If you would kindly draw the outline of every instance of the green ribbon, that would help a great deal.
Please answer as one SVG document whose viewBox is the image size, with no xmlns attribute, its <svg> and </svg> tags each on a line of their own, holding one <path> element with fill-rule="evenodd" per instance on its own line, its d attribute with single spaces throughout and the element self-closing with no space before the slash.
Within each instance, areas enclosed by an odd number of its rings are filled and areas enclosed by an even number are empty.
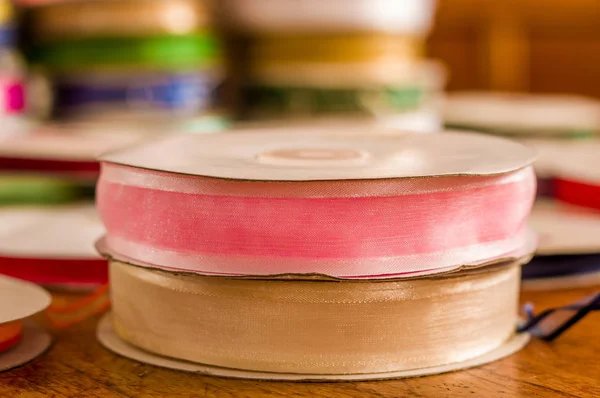
<svg viewBox="0 0 600 398">
<path fill-rule="evenodd" d="M 197 34 L 181 36 L 160 36 L 140 38 L 101 38 L 73 40 L 39 46 L 31 49 L 29 55 L 32 62 L 57 70 L 84 68 L 107 67 L 144 67 L 168 69 L 175 69 L 200 68 L 214 65 L 219 63 L 222 57 L 221 44 L 215 36 L 208 34 Z"/>
<path fill-rule="evenodd" d="M 482 133 L 504 136 L 528 138 L 542 138 L 565 139 L 587 139 L 592 138 L 598 134 L 592 130 L 576 129 L 568 129 L 570 128 L 538 131 L 525 129 L 521 130 L 515 129 L 493 128 L 489 128 L 459 124 L 446 124 L 446 129 L 474 131 Z"/>
<path fill-rule="evenodd" d="M 73 181 L 63 180 L 58 178 L 20 175 L 0 175 L 0 205 L 44 204 L 58 204 L 67 203 L 84 199 L 94 198 L 94 189 L 93 184 L 84 184 Z"/>
<path fill-rule="evenodd" d="M 269 86 L 254 86 L 246 88 L 245 99 L 249 113 L 267 115 L 291 115 L 300 116 L 323 115 L 341 113 L 374 114 L 378 112 L 400 112 L 418 108 L 423 102 L 427 92 L 422 88 L 413 86 L 397 87 L 363 88 L 329 88 Z"/>
</svg>

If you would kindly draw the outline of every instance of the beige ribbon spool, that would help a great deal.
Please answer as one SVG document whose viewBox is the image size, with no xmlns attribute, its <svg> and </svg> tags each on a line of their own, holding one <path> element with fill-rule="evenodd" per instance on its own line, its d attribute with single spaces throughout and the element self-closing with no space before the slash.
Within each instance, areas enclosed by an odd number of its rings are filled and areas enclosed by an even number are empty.
<svg viewBox="0 0 600 398">
<path fill-rule="evenodd" d="M 513 336 L 516 326 L 520 273 L 518 264 L 488 267 L 479 270 L 429 278 L 399 281 L 361 282 L 242 280 L 173 273 L 136 267 L 113 261 L 111 265 L 111 285 L 113 305 L 113 325 L 120 338 L 135 346 L 155 354 L 225 368 L 280 373 L 325 375 L 368 374 L 419 369 L 461 362 L 483 356 L 499 348 Z"/>
<path fill-rule="evenodd" d="M 206 28 L 211 24 L 211 13 L 206 2 L 194 0 L 122 0 L 118 1 L 64 2 L 37 8 L 33 11 L 33 20 L 31 25 L 36 39 L 40 41 L 66 40 L 95 37 L 136 36 L 144 36 L 158 34 L 180 35 L 193 33 Z"/>
<path fill-rule="evenodd" d="M 51 346 L 51 338 L 49 334 L 27 318 L 44 310 L 50 305 L 51 297 L 45 290 L 38 286 L 24 281 L 0 275 L 0 328 L 15 322 L 22 322 L 22 334 L 19 342 L 6 351 L 0 352 L 0 372 L 6 371 L 29 362 L 44 353 Z"/>
</svg>

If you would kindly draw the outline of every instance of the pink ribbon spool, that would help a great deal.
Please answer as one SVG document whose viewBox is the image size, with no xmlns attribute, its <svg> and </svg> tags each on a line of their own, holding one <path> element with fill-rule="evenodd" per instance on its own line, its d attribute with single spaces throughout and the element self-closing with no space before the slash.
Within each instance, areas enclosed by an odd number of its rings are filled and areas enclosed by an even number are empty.
<svg viewBox="0 0 600 398">
<path fill-rule="evenodd" d="M 501 139 L 463 134 L 446 134 L 427 138 L 381 135 L 344 136 L 246 133 L 206 137 L 175 137 L 104 157 L 96 201 L 108 234 L 98 245 L 100 251 L 111 258 L 136 264 L 212 275 L 257 276 L 288 274 L 321 274 L 337 278 L 398 277 L 437 273 L 461 267 L 521 257 L 533 251 L 526 224 L 535 194 L 535 176 L 529 164 L 533 157 L 527 148 Z M 478 170 L 477 161 L 471 171 L 463 166 L 473 162 L 473 154 L 487 158 L 498 171 Z M 439 172 L 440 166 L 428 164 L 439 155 L 448 159 L 464 158 L 456 164 L 446 164 L 447 173 Z M 497 144 L 513 151 L 493 155 Z M 151 154 L 161 153 L 160 160 Z"/>
</svg>

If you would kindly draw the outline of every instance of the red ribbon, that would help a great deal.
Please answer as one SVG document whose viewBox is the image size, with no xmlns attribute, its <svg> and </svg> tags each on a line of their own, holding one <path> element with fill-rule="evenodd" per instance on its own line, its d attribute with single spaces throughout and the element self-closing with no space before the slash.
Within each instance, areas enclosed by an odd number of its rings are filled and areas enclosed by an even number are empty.
<svg viewBox="0 0 600 398">
<path fill-rule="evenodd" d="M 554 180 L 554 189 L 555 197 L 559 200 L 571 204 L 584 207 L 600 210 L 600 186 L 592 184 L 567 179 L 558 177 Z"/>
<path fill-rule="evenodd" d="M 100 169 L 99 163 L 92 161 L 71 161 L 48 159 L 22 158 L 15 157 L 0 157 L 0 170 L 7 171 L 19 171 L 42 172 L 56 173 L 79 174 L 88 178 L 95 178 L 98 176 Z"/>
<path fill-rule="evenodd" d="M 44 285 L 65 284 L 105 284 L 108 280 L 108 270 L 107 261 L 103 259 L 49 259 L 27 258 L 0 257 L 0 273 L 5 275 Z"/>
</svg>

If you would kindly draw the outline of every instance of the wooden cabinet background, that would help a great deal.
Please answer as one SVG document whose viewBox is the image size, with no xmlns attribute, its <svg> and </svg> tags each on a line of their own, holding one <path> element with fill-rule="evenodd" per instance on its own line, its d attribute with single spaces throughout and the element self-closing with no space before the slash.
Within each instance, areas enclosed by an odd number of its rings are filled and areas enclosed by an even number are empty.
<svg viewBox="0 0 600 398">
<path fill-rule="evenodd" d="M 449 68 L 450 78 L 448 89 L 453 90 L 478 89 L 513 90 L 539 92 L 576 93 L 600 97 L 600 0 L 438 0 L 438 10 L 435 29 L 430 38 L 428 50 L 430 56 L 443 60 Z"/>
</svg>

